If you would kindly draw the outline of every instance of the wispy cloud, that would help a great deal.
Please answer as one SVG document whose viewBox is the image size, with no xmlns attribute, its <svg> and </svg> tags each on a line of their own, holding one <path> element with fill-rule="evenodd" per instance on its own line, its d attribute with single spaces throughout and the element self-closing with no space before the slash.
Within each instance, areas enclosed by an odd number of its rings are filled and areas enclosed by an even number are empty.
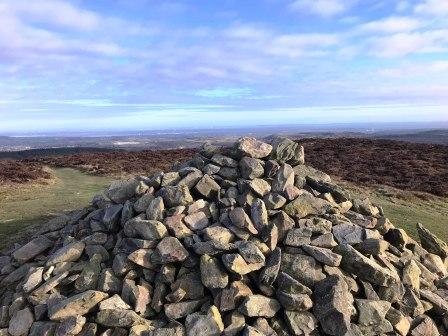
<svg viewBox="0 0 448 336">
<path fill-rule="evenodd" d="M 354 5 L 355 1 L 351 0 L 295 0 L 290 6 L 291 9 L 297 11 L 306 11 L 313 14 L 327 18 L 344 13 L 350 9 Z"/>
<path fill-rule="evenodd" d="M 215 113 L 225 113 L 240 104 L 239 111 L 279 110 L 291 107 L 321 105 L 354 105 L 404 103 L 422 104 L 436 102 L 442 105 L 446 103 L 448 43 L 447 1 L 423 0 L 366 1 L 352 0 L 259 0 L 211 2 L 137 0 L 131 2 L 122 0 L 108 3 L 71 0 L 44 0 L 37 2 L 22 0 L 3 0 L 0 4 L 0 113 L 11 120 L 58 117 L 73 118 L 77 115 L 117 116 L 128 112 L 144 114 L 147 119 L 158 111 L 170 111 L 170 119 L 179 116 L 172 111 L 201 113 L 205 121 L 213 122 Z M 272 118 L 287 118 L 272 113 Z"/>
<path fill-rule="evenodd" d="M 417 4 L 415 8 L 415 12 L 418 13 L 429 15 L 439 16 L 443 16 L 448 15 L 448 2 L 443 0 L 424 0 L 424 1 Z"/>
</svg>

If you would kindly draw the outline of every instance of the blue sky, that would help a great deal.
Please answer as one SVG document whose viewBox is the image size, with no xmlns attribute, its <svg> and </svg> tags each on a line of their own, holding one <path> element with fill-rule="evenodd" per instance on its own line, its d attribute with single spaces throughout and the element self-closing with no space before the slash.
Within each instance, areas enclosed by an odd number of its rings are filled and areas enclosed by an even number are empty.
<svg viewBox="0 0 448 336">
<path fill-rule="evenodd" d="M 448 121 L 448 0 L 198 0 L 192 1 L 172 0 L 76 0 L 72 1 L 50 0 L 1 0 L 0 8 L 0 132 L 25 132 L 67 130 L 122 130 L 311 123 L 386 122 L 405 121 L 409 122 Z"/>
</svg>

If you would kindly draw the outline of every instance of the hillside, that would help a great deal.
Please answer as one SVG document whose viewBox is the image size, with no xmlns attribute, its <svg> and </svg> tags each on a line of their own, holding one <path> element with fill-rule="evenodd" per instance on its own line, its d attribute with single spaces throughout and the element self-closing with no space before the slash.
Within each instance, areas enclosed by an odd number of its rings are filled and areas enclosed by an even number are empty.
<svg viewBox="0 0 448 336">
<path fill-rule="evenodd" d="M 306 160 L 310 165 L 319 168 L 325 168 L 329 174 L 354 183 L 369 186 L 380 184 L 391 186 L 402 190 L 424 192 L 440 196 L 448 196 L 448 146 L 442 145 L 413 143 L 389 140 L 376 140 L 357 138 L 304 138 L 296 141 L 303 144 L 307 153 Z M 178 149 L 176 150 L 148 150 L 131 152 L 121 151 L 90 153 L 79 153 L 71 155 L 47 156 L 24 159 L 18 161 L 36 169 L 41 165 L 76 168 L 88 173 L 117 176 L 124 174 L 148 174 L 156 170 L 164 170 L 177 161 L 184 161 L 195 153 L 195 149 Z M 0 181 L 6 181 L 15 177 L 0 172 Z M 17 174 L 26 174 L 24 167 L 17 164 Z M 5 165 L 16 165 L 12 160 Z"/>
</svg>

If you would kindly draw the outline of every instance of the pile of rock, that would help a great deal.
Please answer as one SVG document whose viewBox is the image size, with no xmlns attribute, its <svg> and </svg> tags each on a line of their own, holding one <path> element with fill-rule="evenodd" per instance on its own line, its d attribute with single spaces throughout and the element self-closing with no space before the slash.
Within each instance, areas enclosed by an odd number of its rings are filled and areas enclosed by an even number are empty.
<svg viewBox="0 0 448 336">
<path fill-rule="evenodd" d="M 28 244 L 15 246 L 0 257 L 0 335 L 116 335 L 174 336 L 289 335 L 446 335 L 448 327 L 448 308 L 447 245 L 422 226 L 418 226 L 421 246 L 400 229 L 395 228 L 378 207 L 365 200 L 353 199 L 347 191 L 331 182 L 329 176 L 304 164 L 304 148 L 291 140 L 279 138 L 269 144 L 250 138 L 241 138 L 231 150 L 222 150 L 208 144 L 190 161 L 169 172 L 113 183 L 105 192 L 106 197 L 95 197 L 90 206 L 71 215 L 51 220 Z"/>
</svg>

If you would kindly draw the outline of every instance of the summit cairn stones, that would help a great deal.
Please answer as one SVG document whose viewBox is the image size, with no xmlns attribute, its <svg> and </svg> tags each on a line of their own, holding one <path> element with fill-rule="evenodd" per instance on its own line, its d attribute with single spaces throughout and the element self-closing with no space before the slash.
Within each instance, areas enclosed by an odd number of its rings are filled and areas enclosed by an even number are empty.
<svg viewBox="0 0 448 336">
<path fill-rule="evenodd" d="M 341 187 L 332 182 L 330 176 L 305 164 L 303 146 L 289 139 L 276 138 L 270 143 L 246 137 L 227 150 L 206 143 L 196 156 L 171 171 L 112 183 L 102 196 L 96 196 L 90 205 L 71 217 L 64 215 L 52 220 L 25 244 L 15 246 L 0 253 L 0 335 L 25 336 L 99 335 L 108 336 L 311 336 L 324 335 L 359 336 L 394 335 L 427 336 L 448 334 L 448 246 L 420 223 L 417 228 L 421 245 L 392 223 L 376 205 L 367 200 L 358 200 Z"/>
</svg>

